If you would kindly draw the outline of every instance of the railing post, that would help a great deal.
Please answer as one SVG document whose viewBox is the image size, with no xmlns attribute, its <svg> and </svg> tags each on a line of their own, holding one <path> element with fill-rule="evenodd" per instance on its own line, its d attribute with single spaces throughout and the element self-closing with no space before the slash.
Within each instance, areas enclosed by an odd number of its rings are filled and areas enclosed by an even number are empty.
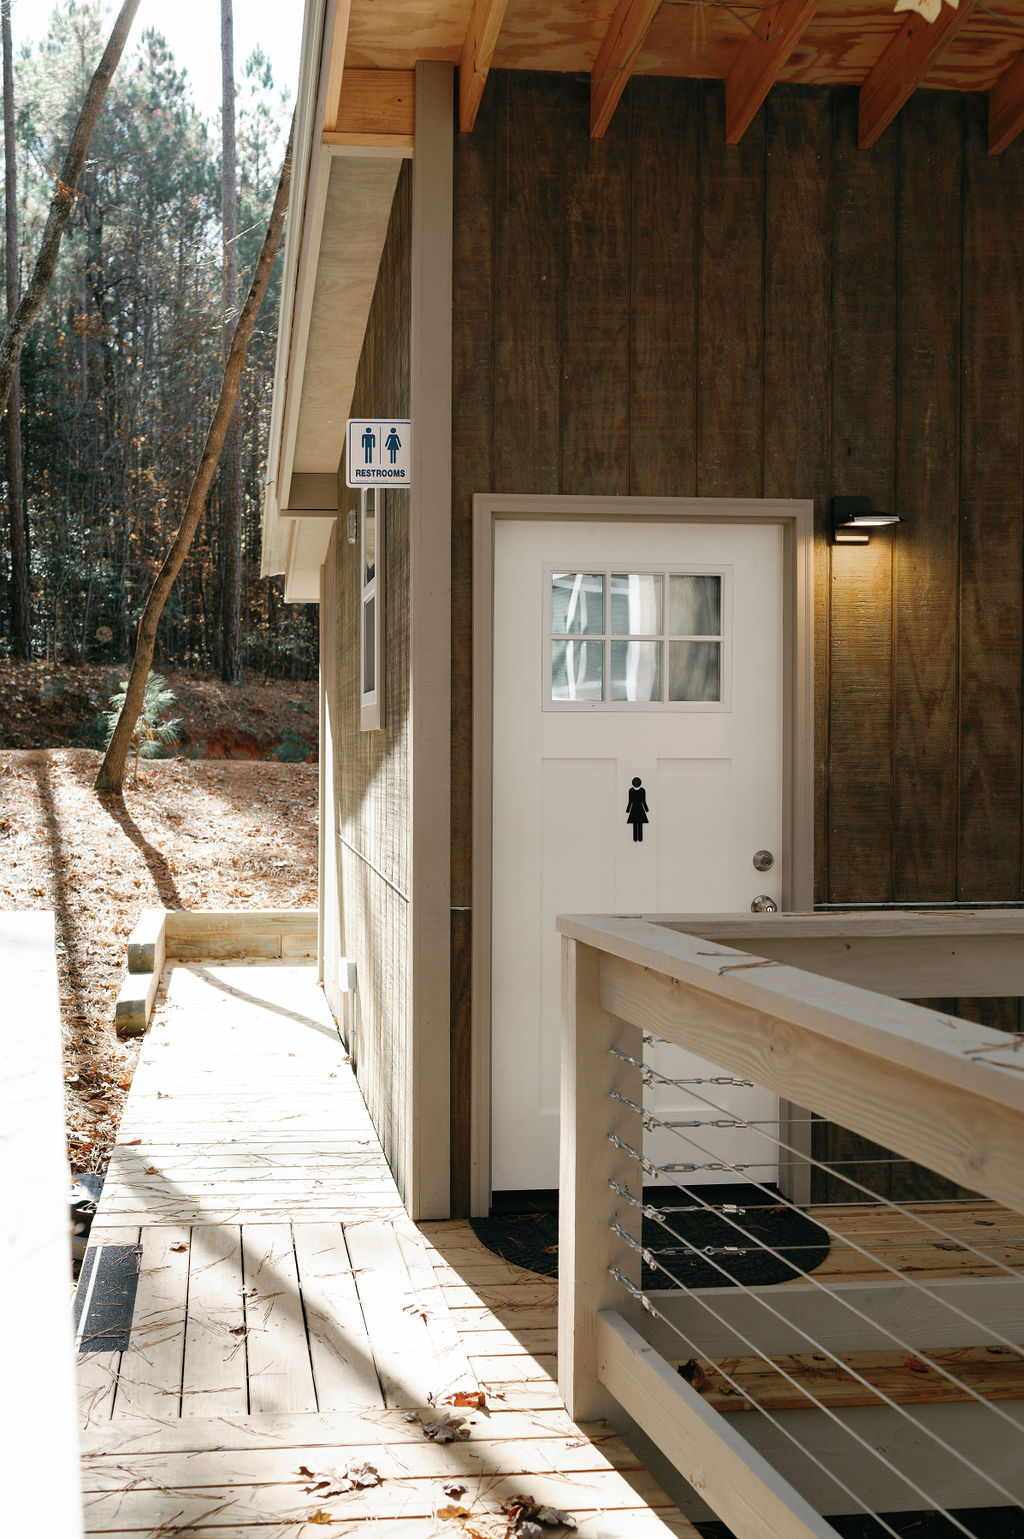
<svg viewBox="0 0 1024 1539">
<path fill-rule="evenodd" d="M 634 1320 L 640 1309 L 609 1273 L 610 1264 L 639 1289 L 641 1274 L 641 1255 L 613 1232 L 614 1223 L 640 1241 L 642 1217 L 637 1207 L 615 1193 L 609 1183 L 614 1180 L 641 1198 L 643 1175 L 635 1160 L 609 1140 L 612 1133 L 635 1150 L 642 1150 L 642 1126 L 639 1114 L 609 1096 L 614 1089 L 638 1106 L 643 1102 L 641 1070 L 609 1052 L 613 1046 L 640 1062 L 643 1052 L 642 1031 L 603 1011 L 600 1002 L 601 951 L 562 936 L 563 1022 L 561 1074 L 561 1137 L 559 1217 L 559 1388 L 570 1415 L 576 1420 L 626 1420 L 619 1406 L 598 1381 L 594 1323 L 599 1310 L 613 1308 Z"/>
</svg>

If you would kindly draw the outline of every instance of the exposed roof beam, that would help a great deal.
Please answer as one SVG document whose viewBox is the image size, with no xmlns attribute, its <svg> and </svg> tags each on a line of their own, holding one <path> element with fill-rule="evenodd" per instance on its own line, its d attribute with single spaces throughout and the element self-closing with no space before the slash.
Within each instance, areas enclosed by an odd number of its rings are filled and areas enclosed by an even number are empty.
<svg viewBox="0 0 1024 1539">
<path fill-rule="evenodd" d="M 874 144 L 920 84 L 935 57 L 953 38 L 972 14 L 974 0 L 961 0 L 958 9 L 944 3 L 936 20 L 930 23 L 914 11 L 903 17 L 898 30 L 861 87 L 859 101 L 859 146 L 866 149 Z"/>
<path fill-rule="evenodd" d="M 330 146 L 377 146 L 401 151 L 412 148 L 415 125 L 415 72 L 411 70 L 375 70 L 345 69 L 343 75 L 332 126 L 323 131 L 323 144 Z"/>
<path fill-rule="evenodd" d="M 351 9 L 351 0 L 335 0 L 333 11 L 333 23 L 330 40 L 325 98 L 323 130 L 328 131 L 335 129 L 340 109 L 346 51 Z"/>
<path fill-rule="evenodd" d="M 647 32 L 662 0 L 619 0 L 591 71 L 591 113 L 590 132 L 593 139 L 604 135 L 631 74 Z"/>
<path fill-rule="evenodd" d="M 999 78 L 989 93 L 989 141 L 988 154 L 993 155 L 1001 153 L 1024 127 L 1024 53 L 1023 51 Z"/>
<path fill-rule="evenodd" d="M 473 129 L 507 6 L 508 0 L 474 0 L 459 65 L 459 124 L 461 132 L 469 132 Z"/>
<path fill-rule="evenodd" d="M 737 144 L 770 91 L 794 48 L 821 4 L 821 0 L 783 0 L 779 7 L 762 12 L 751 35 L 746 39 L 726 79 L 726 143 Z"/>
</svg>

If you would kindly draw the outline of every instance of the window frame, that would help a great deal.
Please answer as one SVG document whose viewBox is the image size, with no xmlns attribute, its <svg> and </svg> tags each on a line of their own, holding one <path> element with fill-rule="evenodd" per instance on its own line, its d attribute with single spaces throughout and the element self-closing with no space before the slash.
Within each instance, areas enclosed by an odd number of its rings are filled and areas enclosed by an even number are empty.
<svg viewBox="0 0 1024 1539">
<path fill-rule="evenodd" d="M 385 597 L 384 572 L 384 491 L 377 487 L 362 487 L 360 493 L 358 552 L 360 582 L 359 637 L 360 731 L 382 731 L 384 720 L 384 631 L 383 616 Z M 372 689 L 366 690 L 367 668 L 367 607 L 373 603 L 372 629 L 373 649 Z M 374 526 L 374 549 L 373 576 L 366 581 L 367 562 L 366 557 L 368 515 L 372 513 Z"/>
</svg>

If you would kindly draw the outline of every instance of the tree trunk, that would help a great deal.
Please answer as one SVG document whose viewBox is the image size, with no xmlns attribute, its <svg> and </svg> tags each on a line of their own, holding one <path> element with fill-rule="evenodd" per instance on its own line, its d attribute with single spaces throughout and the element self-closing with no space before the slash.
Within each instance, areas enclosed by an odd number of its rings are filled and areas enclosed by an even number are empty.
<svg viewBox="0 0 1024 1539">
<path fill-rule="evenodd" d="M 229 425 L 221 470 L 222 504 L 222 627 L 221 670 L 224 683 L 242 684 L 241 627 L 242 535 L 241 410 L 237 402 Z M 237 188 L 232 0 L 221 0 L 222 106 L 222 205 L 223 261 L 222 294 L 223 319 L 222 350 L 226 361 L 237 311 L 239 287 L 238 276 L 237 233 L 238 192 Z"/>
<path fill-rule="evenodd" d="M 235 326 L 217 405 L 177 534 L 156 578 L 141 620 L 125 701 L 95 783 L 96 789 L 122 794 L 126 760 L 132 733 L 144 700 L 145 686 L 153 657 L 158 624 L 170 591 L 185 559 L 203 512 L 237 399 L 248 344 L 268 283 L 282 232 L 290 190 L 294 119 L 272 211 L 244 306 Z"/>
<path fill-rule="evenodd" d="M 11 549 L 10 591 L 12 652 L 15 657 L 26 660 L 31 658 L 31 622 L 27 535 L 22 456 L 20 378 L 16 368 L 11 381 L 10 408 L 7 421 L 8 491 Z M 19 302 L 18 230 L 15 125 L 10 0 L 2 0 L 0 7 L 0 29 L 2 33 L 5 166 L 6 311 L 8 318 L 14 315 Z"/>
<path fill-rule="evenodd" d="M 0 346 L 0 415 L 8 408 L 14 376 L 27 333 L 46 296 L 53 278 L 63 232 L 72 209 L 90 138 L 99 115 L 108 86 L 118 64 L 140 0 L 124 0 L 100 62 L 91 80 L 57 183 L 32 276 L 14 314 L 9 316 Z"/>
</svg>

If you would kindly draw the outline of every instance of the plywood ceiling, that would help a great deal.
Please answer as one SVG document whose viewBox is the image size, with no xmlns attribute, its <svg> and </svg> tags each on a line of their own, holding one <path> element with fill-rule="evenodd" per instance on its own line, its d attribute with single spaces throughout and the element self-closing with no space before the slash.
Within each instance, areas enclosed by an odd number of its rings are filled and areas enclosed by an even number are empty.
<svg viewBox="0 0 1024 1539">
<path fill-rule="evenodd" d="M 871 108 L 862 113 L 862 143 L 873 143 L 913 90 L 922 87 L 999 93 L 1001 150 L 1017 132 L 1013 125 L 1024 109 L 1024 0 L 961 0 L 957 11 L 946 4 L 932 25 L 912 13 L 894 13 L 891 0 L 660 0 L 394 0 L 351 0 L 350 9 L 338 5 L 336 59 L 349 71 L 411 71 L 420 58 L 458 63 L 464 80 L 461 127 L 470 129 L 489 68 L 591 73 L 593 94 L 592 133 L 602 133 L 631 73 L 723 79 L 735 101 L 730 138 L 738 138 L 768 91 L 778 81 L 870 88 Z"/>
</svg>

